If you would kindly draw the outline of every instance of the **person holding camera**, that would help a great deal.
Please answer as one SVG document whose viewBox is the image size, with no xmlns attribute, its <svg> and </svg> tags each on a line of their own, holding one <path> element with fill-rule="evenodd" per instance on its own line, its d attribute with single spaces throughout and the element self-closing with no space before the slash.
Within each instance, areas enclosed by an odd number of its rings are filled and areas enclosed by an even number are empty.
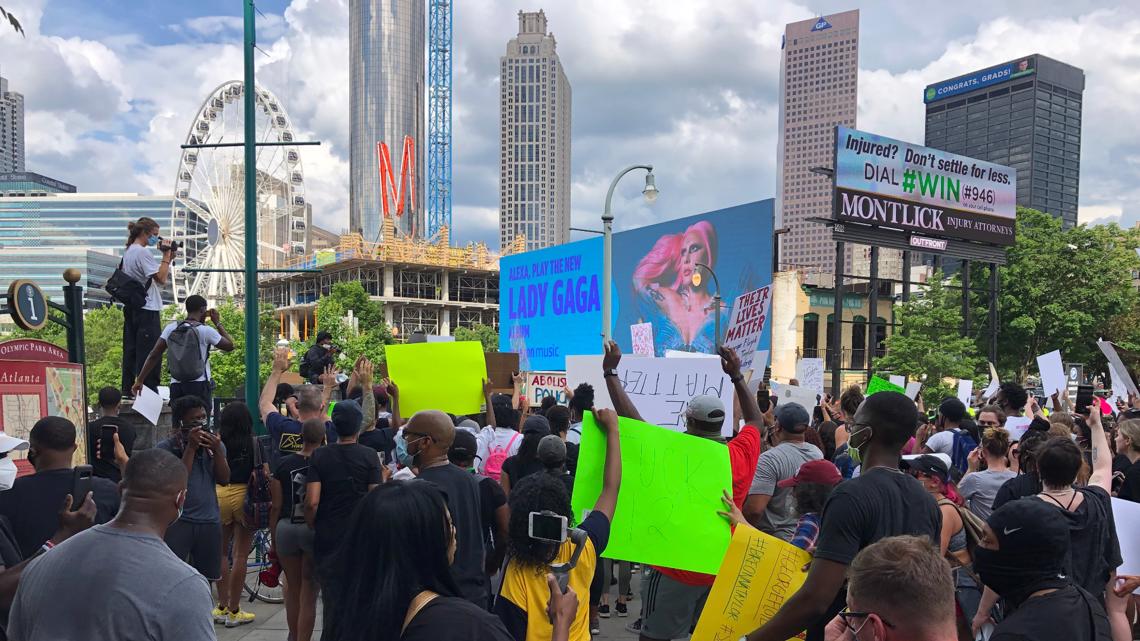
<svg viewBox="0 0 1140 641">
<path fill-rule="evenodd" d="M 125 275 L 140 285 L 146 291 L 145 300 L 141 306 L 123 304 L 123 348 L 121 388 L 125 395 L 132 387 L 134 382 L 143 368 L 145 361 L 158 340 L 160 332 L 160 313 L 163 303 L 160 289 L 167 284 L 170 274 L 170 265 L 177 251 L 173 244 L 160 238 L 160 225 L 152 218 L 142 217 L 128 225 L 129 235 L 120 268 Z M 159 383 L 159 372 L 153 369 L 143 381 L 152 389 L 156 389 Z M 162 253 L 161 262 L 156 258 L 152 250 L 156 245 Z"/>
<path fill-rule="evenodd" d="M 209 415 L 212 405 L 213 383 L 210 376 L 209 353 L 211 346 L 225 353 L 234 350 L 234 343 L 221 323 L 217 309 L 208 309 L 207 300 L 200 295 L 190 295 L 185 302 L 187 314 L 185 319 L 172 321 L 163 329 L 132 386 L 131 391 L 136 396 L 153 372 L 156 376 L 163 354 L 167 354 L 168 367 L 171 375 L 170 401 L 186 396 L 195 396 L 205 401 Z M 207 325 L 206 321 L 212 323 L 213 327 Z"/>
<path fill-rule="evenodd" d="M 313 346 L 306 352 L 302 360 L 299 370 L 300 375 L 313 384 L 322 384 L 321 376 L 327 369 L 335 365 L 335 357 L 338 351 L 333 344 L 331 333 L 324 331 L 320 331 Z"/>
</svg>

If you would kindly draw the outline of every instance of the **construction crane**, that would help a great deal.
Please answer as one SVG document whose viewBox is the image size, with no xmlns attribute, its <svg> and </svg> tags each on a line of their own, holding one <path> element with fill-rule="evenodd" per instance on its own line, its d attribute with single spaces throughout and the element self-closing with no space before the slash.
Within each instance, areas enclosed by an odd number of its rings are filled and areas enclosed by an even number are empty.
<svg viewBox="0 0 1140 641">
<path fill-rule="evenodd" d="M 428 207 L 426 221 L 425 238 L 435 238 L 444 227 L 451 228 L 452 198 L 451 192 L 452 176 L 452 73 L 453 5 L 451 0 L 426 0 L 428 4 L 428 50 Z"/>
</svg>

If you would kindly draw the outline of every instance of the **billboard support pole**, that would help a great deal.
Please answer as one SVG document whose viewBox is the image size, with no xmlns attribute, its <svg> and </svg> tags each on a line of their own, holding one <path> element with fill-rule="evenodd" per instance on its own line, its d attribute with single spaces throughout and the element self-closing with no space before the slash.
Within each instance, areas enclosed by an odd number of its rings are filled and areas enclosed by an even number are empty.
<svg viewBox="0 0 1140 641">
<path fill-rule="evenodd" d="M 902 299 L 904 303 L 909 301 L 910 297 L 911 273 L 911 251 L 903 251 L 902 254 L 903 279 L 902 286 Z"/>
<path fill-rule="evenodd" d="M 844 241 L 837 241 L 836 246 L 834 285 L 834 294 L 832 331 L 829 340 L 832 351 L 832 371 L 831 394 L 833 398 L 838 398 L 840 394 L 842 361 L 842 351 L 843 273 L 845 250 L 845 245 Z"/>
<path fill-rule="evenodd" d="M 619 172 L 612 181 L 606 197 L 604 211 L 601 218 L 603 225 L 603 259 L 602 328 L 603 344 L 607 343 L 611 340 L 612 320 L 612 294 L 611 290 L 612 272 L 612 224 L 614 219 L 611 207 L 612 196 L 620 179 L 630 172 L 639 169 L 647 169 L 646 186 L 643 194 L 648 202 L 652 203 L 656 199 L 657 193 L 652 173 L 653 165 L 632 165 Z"/>
<path fill-rule="evenodd" d="M 971 264 L 969 260 L 963 260 L 961 264 L 962 278 L 961 276 L 962 290 L 962 297 L 961 308 L 963 320 L 962 329 L 962 337 L 968 337 L 971 329 L 970 300 L 970 270 Z"/>
<path fill-rule="evenodd" d="M 869 308 L 868 330 L 869 335 L 865 345 L 869 346 L 866 355 L 867 380 L 869 381 L 874 372 L 873 363 L 878 348 L 877 336 L 878 282 L 879 246 L 872 246 L 870 251 L 869 282 L 868 302 Z"/>
<path fill-rule="evenodd" d="M 999 331 L 998 324 L 999 313 L 998 304 L 998 265 L 991 262 L 990 267 L 989 300 L 989 315 L 990 335 L 989 356 L 991 362 L 996 364 L 997 360 L 998 342 L 998 335 Z"/>
</svg>

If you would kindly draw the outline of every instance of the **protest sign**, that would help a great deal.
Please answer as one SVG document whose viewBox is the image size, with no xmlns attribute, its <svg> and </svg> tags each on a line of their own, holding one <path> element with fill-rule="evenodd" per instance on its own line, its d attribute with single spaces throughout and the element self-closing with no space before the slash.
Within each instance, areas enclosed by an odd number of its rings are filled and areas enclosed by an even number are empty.
<svg viewBox="0 0 1140 641">
<path fill-rule="evenodd" d="M 774 394 L 778 399 L 778 407 L 792 402 L 797 403 L 804 407 L 810 414 L 818 404 L 818 398 L 817 393 L 813 390 L 803 386 L 785 385 L 779 385 Z"/>
<path fill-rule="evenodd" d="M 527 395 L 533 408 L 539 406 L 544 398 L 554 397 L 559 405 L 566 405 L 568 400 L 565 390 L 567 379 L 565 373 L 559 372 L 530 372 L 526 378 L 528 387 Z"/>
<path fill-rule="evenodd" d="M 651 357 L 655 355 L 654 347 L 652 323 L 648 323 L 635 324 L 630 326 L 632 343 L 632 350 L 634 355 Z"/>
<path fill-rule="evenodd" d="M 905 395 L 913 401 L 916 401 L 918 395 L 921 390 L 922 384 L 920 381 L 914 381 L 907 384 L 905 390 Z"/>
<path fill-rule="evenodd" d="M 821 395 L 824 393 L 824 359 L 820 358 L 803 358 L 798 361 L 796 367 L 796 377 L 800 386 Z"/>
<path fill-rule="evenodd" d="M 1068 384 L 1065 370 L 1059 350 L 1054 351 L 1038 356 L 1037 359 L 1044 395 L 1048 397 L 1055 393 L 1059 393 L 1067 389 Z"/>
<path fill-rule="evenodd" d="M 973 390 L 973 380 L 959 380 L 958 383 L 956 396 L 962 403 L 968 407 L 971 407 L 971 397 Z"/>
<path fill-rule="evenodd" d="M 1032 417 L 1007 417 L 1004 427 L 1010 436 L 1010 441 L 1020 441 L 1028 429 L 1032 421 Z"/>
<path fill-rule="evenodd" d="M 715 354 L 709 354 L 701 352 L 692 352 L 668 349 L 665 352 L 665 358 L 714 358 L 719 359 L 719 356 Z"/>
<path fill-rule="evenodd" d="M 988 365 L 991 377 L 989 383 L 983 393 L 983 400 L 987 401 L 993 397 L 997 392 L 1000 386 L 1000 379 L 993 364 L 988 362 Z"/>
<path fill-rule="evenodd" d="M 1112 385 L 1117 395 L 1124 397 L 1129 394 L 1140 396 L 1140 392 L 1118 354 L 1113 343 L 1098 338 L 1097 345 L 1105 356 L 1109 364 L 1112 376 Z M 1121 393 L 1125 390 L 1118 390 L 1114 388 L 1122 386 L 1126 388 L 1127 394 Z"/>
<path fill-rule="evenodd" d="M 906 387 L 906 377 L 899 375 L 889 375 L 889 382 L 897 386 L 902 387 Z"/>
<path fill-rule="evenodd" d="M 725 490 L 731 493 L 731 468 L 727 446 L 709 439 L 675 432 L 628 418 L 619 418 L 622 480 L 604 557 L 711 574 L 717 572 L 729 544 L 730 530 L 727 521 L 716 514 L 724 508 L 720 497 Z M 585 413 L 571 508 L 579 521 L 592 509 L 601 492 L 606 445 L 605 436 L 591 413 Z"/>
<path fill-rule="evenodd" d="M 389 376 L 398 384 L 400 389 L 399 408 L 402 415 L 409 417 L 416 412 L 425 409 L 434 409 L 457 414 L 471 414 L 480 412 L 483 404 L 482 381 L 488 375 L 482 345 L 478 340 L 436 343 L 396 344 L 386 346 L 386 359 Z"/>
<path fill-rule="evenodd" d="M 695 396 L 704 394 L 718 397 L 725 404 L 726 418 L 722 430 L 726 437 L 733 434 L 733 385 L 722 369 L 720 358 L 658 358 L 625 356 L 617 368 L 618 379 L 645 422 L 684 432 L 686 420 L 685 414 L 689 401 Z M 602 356 L 573 356 L 566 356 L 568 382 L 573 387 L 584 382 L 591 384 L 595 391 L 595 406 L 599 408 L 612 408 L 613 404 L 608 392 L 602 369 Z"/>
<path fill-rule="evenodd" d="M 790 596 L 800 589 L 806 578 L 803 568 L 811 561 L 811 555 L 807 552 L 749 526 L 743 525 L 736 527 L 712 588 L 691 639 L 695 641 L 735 641 L 768 622 Z"/>
<path fill-rule="evenodd" d="M 879 392 L 887 391 L 891 391 L 903 394 L 906 390 L 902 387 L 895 385 L 884 379 L 878 376 L 872 376 L 868 383 L 866 390 L 866 397 Z"/>
<path fill-rule="evenodd" d="M 752 378 L 762 377 L 765 369 L 767 368 L 770 354 L 769 350 L 757 350 L 751 362 L 751 369 L 757 374 Z"/>
<path fill-rule="evenodd" d="M 732 308 L 731 318 L 724 340 L 724 345 L 735 350 L 741 360 L 741 372 L 752 368 L 752 362 L 759 345 L 769 312 L 771 300 L 771 286 L 769 285 L 740 295 L 736 298 Z"/>
<path fill-rule="evenodd" d="M 1136 532 L 1140 530 L 1140 503 L 1113 497 L 1111 501 L 1112 505 L 1112 513 L 1120 546 L 1120 552 L 1124 563 L 1116 569 L 1119 575 L 1140 575 L 1140 537 L 1136 536 Z"/>
</svg>

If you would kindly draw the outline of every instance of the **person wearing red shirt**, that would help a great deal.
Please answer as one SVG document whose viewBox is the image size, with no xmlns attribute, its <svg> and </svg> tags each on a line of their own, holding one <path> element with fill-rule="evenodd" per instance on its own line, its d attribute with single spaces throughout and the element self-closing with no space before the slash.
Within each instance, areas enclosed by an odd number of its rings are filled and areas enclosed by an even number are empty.
<svg viewBox="0 0 1140 641">
<path fill-rule="evenodd" d="M 748 494 L 761 450 L 761 434 L 758 427 L 764 419 L 756 399 L 749 390 L 740 369 L 740 359 L 733 349 L 723 346 L 719 350 L 723 370 L 733 382 L 745 424 L 729 442 L 721 434 L 726 414 L 723 402 L 715 396 L 698 395 L 689 402 L 686 412 L 686 434 L 726 443 L 731 464 L 733 500 L 737 508 L 741 508 Z M 640 635 L 641 641 L 666 641 L 686 637 L 696 623 L 715 579 L 713 575 L 652 566 L 647 572 L 641 584 L 643 606 Z M 625 392 L 615 370 L 620 361 L 621 351 L 612 341 L 606 345 L 603 367 L 608 391 L 618 416 L 643 420 Z"/>
</svg>

